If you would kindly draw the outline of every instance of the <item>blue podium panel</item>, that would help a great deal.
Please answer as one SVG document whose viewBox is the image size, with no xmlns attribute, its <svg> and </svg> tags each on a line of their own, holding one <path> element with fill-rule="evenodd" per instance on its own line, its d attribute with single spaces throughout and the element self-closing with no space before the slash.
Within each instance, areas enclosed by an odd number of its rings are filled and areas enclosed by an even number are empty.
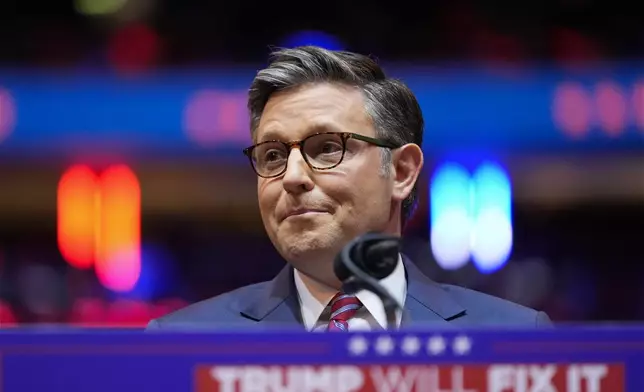
<svg viewBox="0 0 644 392">
<path fill-rule="evenodd" d="M 632 328 L 610 329 L 562 328 L 550 330 L 459 330 L 353 334 L 288 332 L 245 333 L 149 333 L 126 331 L 66 331 L 62 332 L 6 331 L 0 333 L 0 392 L 139 392 L 143 391 L 248 392 L 394 391 L 421 392 L 644 392 L 644 329 Z"/>
</svg>

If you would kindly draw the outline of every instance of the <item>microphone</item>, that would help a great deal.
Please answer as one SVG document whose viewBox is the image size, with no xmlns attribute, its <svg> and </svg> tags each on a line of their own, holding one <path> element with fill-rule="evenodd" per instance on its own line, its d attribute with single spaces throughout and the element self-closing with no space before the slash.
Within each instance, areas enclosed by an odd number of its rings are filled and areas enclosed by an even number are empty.
<svg viewBox="0 0 644 392">
<path fill-rule="evenodd" d="M 386 314 L 388 329 L 396 329 L 397 325 L 396 311 L 403 308 L 398 301 L 378 281 L 392 274 L 397 265 L 400 251 L 400 238 L 377 233 L 368 233 L 354 239 L 346 245 L 336 257 L 334 261 L 334 272 L 336 276 L 343 284 L 342 289 L 346 294 L 354 294 L 361 290 L 369 290 L 378 296 L 382 303 Z"/>
</svg>

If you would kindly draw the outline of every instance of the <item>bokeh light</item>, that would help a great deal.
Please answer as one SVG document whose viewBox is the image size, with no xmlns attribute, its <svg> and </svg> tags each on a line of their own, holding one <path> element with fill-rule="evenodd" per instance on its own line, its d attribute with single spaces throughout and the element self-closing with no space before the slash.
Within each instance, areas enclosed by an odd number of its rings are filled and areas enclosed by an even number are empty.
<svg viewBox="0 0 644 392">
<path fill-rule="evenodd" d="M 12 309 L 9 304 L 1 300 L 0 301 L 0 328 L 12 327 L 17 325 L 17 320 L 14 314 Z"/>
<path fill-rule="evenodd" d="M 89 166 L 80 164 L 72 166 L 65 171 L 58 185 L 57 206 L 57 235 L 59 249 L 63 257 L 71 266 L 81 269 L 86 269 L 92 266 L 95 254 L 97 223 L 98 184 L 98 178 Z"/>
<path fill-rule="evenodd" d="M 134 327 L 147 324 L 151 317 L 150 314 L 150 307 L 144 302 L 136 300 L 126 299 L 117 299 L 109 306 L 106 316 L 106 321 L 110 326 L 130 327 Z"/>
<path fill-rule="evenodd" d="M 577 139 L 583 138 L 590 130 L 592 120 L 593 104 L 591 94 L 587 91 L 581 83 L 573 82 L 566 82 L 557 86 L 554 94 L 554 98 L 552 108 L 552 113 L 554 124 L 567 135 L 572 138 Z"/>
<path fill-rule="evenodd" d="M 470 251 L 471 212 L 470 187 L 469 174 L 465 168 L 457 164 L 447 163 L 437 169 L 430 183 L 430 234 L 432 251 L 437 262 L 444 269 L 457 269 L 465 265 L 469 261 Z"/>
<path fill-rule="evenodd" d="M 511 186 L 509 177 L 502 167 L 493 163 L 485 163 L 480 165 L 472 177 L 473 203 L 473 220 L 471 244 L 472 258 L 478 269 L 482 272 L 488 273 L 496 271 L 506 263 L 510 254 L 513 236 L 511 211 L 512 205 Z"/>
<path fill-rule="evenodd" d="M 75 0 L 74 2 L 76 11 L 81 14 L 89 16 L 99 16 L 112 14 L 117 12 L 121 10 L 128 2 L 128 0 Z"/>
<path fill-rule="evenodd" d="M 72 305 L 70 317 L 70 322 L 75 325 L 92 326 L 101 326 L 107 320 L 107 311 L 105 302 L 97 298 L 77 298 Z"/>
<path fill-rule="evenodd" d="M 610 136 L 614 137 L 618 136 L 625 130 L 626 126 L 628 111 L 628 105 L 626 97 L 620 85 L 611 81 L 604 81 L 597 84 L 595 88 L 595 93 L 596 109 L 599 125 L 604 132 Z"/>
<path fill-rule="evenodd" d="M 15 124 L 16 118 L 16 108 L 14 100 L 12 94 L 7 90 L 0 88 L 0 143 L 4 140 L 10 135 L 13 130 Z"/>
<path fill-rule="evenodd" d="M 225 143 L 247 143 L 251 140 L 249 130 L 249 119 L 246 107 L 246 101 L 247 97 L 245 93 L 227 92 L 206 89 L 196 92 L 188 101 L 184 112 L 183 123 L 184 131 L 192 141 L 203 147 L 210 147 Z"/>
<path fill-rule="evenodd" d="M 141 192 L 137 177 L 127 165 L 111 165 L 99 177 L 86 165 L 74 165 L 63 174 L 58 189 L 58 242 L 60 251 L 67 262 L 75 268 L 86 269 L 93 265 L 100 282 L 109 289 L 119 292 L 126 292 L 132 290 L 138 281 L 141 269 L 140 206 Z"/>
<path fill-rule="evenodd" d="M 127 74 L 140 72 L 148 69 L 155 64 L 159 57 L 161 44 L 157 34 L 151 27 L 141 24 L 134 24 L 125 27 L 117 31 L 111 39 L 109 46 L 108 56 L 111 64 L 117 71 Z"/>
<path fill-rule="evenodd" d="M 345 45 L 336 37 L 328 33 L 322 31 L 308 30 L 304 30 L 291 34 L 283 41 L 282 46 L 287 48 L 291 48 L 299 46 L 313 45 L 325 48 L 331 50 L 343 50 Z"/>
<path fill-rule="evenodd" d="M 511 188 L 509 177 L 502 167 L 494 163 L 482 163 L 472 176 L 463 166 L 453 163 L 446 163 L 437 169 L 430 183 L 430 228 L 431 248 L 438 265 L 447 270 L 462 268 L 471 259 L 480 272 L 489 273 L 496 271 L 507 262 L 512 246 Z"/>
<path fill-rule="evenodd" d="M 99 245 L 96 256 L 96 273 L 100 281 L 105 287 L 118 292 L 128 292 L 135 287 L 141 273 L 141 235 L 140 231 L 141 219 L 141 192 L 138 179 L 134 173 L 127 165 L 117 165 L 109 168 L 102 174 L 100 181 L 101 198 L 100 209 L 100 220 Z"/>
</svg>

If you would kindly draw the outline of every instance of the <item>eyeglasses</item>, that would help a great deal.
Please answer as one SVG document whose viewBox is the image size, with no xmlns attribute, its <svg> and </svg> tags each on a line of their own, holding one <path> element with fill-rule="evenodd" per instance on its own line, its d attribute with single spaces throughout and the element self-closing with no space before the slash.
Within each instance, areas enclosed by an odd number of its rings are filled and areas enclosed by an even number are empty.
<svg viewBox="0 0 644 392">
<path fill-rule="evenodd" d="M 274 140 L 259 143 L 244 149 L 243 152 L 249 159 L 252 167 L 258 176 L 265 178 L 272 178 L 280 176 L 286 172 L 289 154 L 292 148 L 298 146 L 305 161 L 313 170 L 328 170 L 337 167 L 343 160 L 346 151 L 348 139 L 357 139 L 379 147 L 394 149 L 399 147 L 392 143 L 379 139 L 353 133 L 326 132 L 313 134 L 300 141 L 285 142 Z"/>
</svg>

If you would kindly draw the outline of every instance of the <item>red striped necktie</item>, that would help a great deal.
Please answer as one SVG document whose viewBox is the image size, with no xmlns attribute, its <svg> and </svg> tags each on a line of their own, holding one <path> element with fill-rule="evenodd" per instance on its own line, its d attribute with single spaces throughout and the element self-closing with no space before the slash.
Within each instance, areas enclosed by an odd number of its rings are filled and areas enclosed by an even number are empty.
<svg viewBox="0 0 644 392">
<path fill-rule="evenodd" d="M 328 331 L 337 331 L 344 332 L 349 331 L 348 320 L 351 319 L 362 306 L 361 302 L 354 296 L 341 293 L 337 293 L 331 301 L 331 312 L 330 321 L 328 327 Z"/>
</svg>

